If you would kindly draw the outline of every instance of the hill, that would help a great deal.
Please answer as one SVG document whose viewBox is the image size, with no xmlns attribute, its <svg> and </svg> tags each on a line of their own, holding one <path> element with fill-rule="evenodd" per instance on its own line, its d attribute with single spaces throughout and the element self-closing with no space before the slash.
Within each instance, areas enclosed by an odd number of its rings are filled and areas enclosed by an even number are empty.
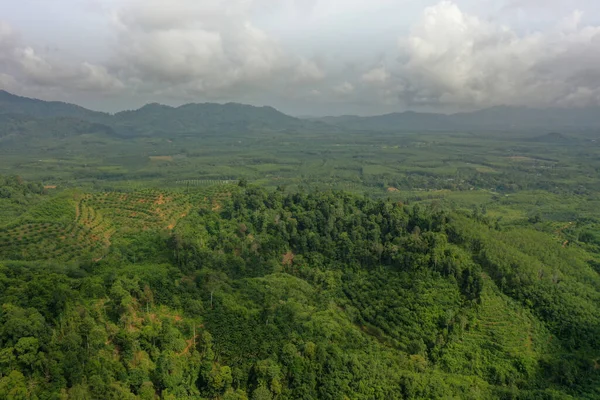
<svg viewBox="0 0 600 400">
<path fill-rule="evenodd" d="M 323 131 L 333 129 L 323 124 L 291 117 L 267 106 L 259 107 L 235 103 L 220 104 L 214 103 L 191 103 L 176 107 L 172 107 L 155 103 L 148 104 L 136 110 L 123 111 L 112 115 L 89 110 L 72 104 L 57 102 L 51 102 L 17 96 L 4 91 L 0 91 L 0 127 L 1 135 L 18 132 L 23 135 L 29 135 L 51 130 L 58 125 L 63 135 L 77 134 L 82 132 L 93 133 L 99 130 L 105 133 L 125 138 L 166 136 L 171 137 L 208 134 L 219 135 L 227 134 L 234 136 L 273 132 Z M 88 122 L 87 128 L 83 122 Z"/>
<path fill-rule="evenodd" d="M 137 399 L 165 398 L 248 399 L 346 398 L 369 399 L 456 398 L 466 399 L 595 398 L 599 397 L 600 321 L 600 277 L 588 264 L 595 256 L 578 245 L 564 247 L 561 240 L 530 225 L 518 224 L 502 229 L 488 219 L 436 207 L 408 207 L 392 200 L 375 200 L 342 192 L 288 193 L 246 187 L 242 184 L 173 191 L 159 190 L 93 193 L 63 192 L 32 204 L 25 213 L 0 230 L 0 341 L 3 357 L 0 363 L 0 392 L 23 398 L 47 397 Z M 22 182 L 10 180 L 13 190 L 25 190 Z"/>
<path fill-rule="evenodd" d="M 369 131 L 492 131 L 512 131 L 565 129 L 571 131 L 600 130 L 600 108 L 562 108 L 540 109 L 521 107 L 498 106 L 471 112 L 451 114 L 421 113 L 411 111 L 366 117 L 351 116 L 333 117 L 326 117 L 313 119 L 319 121 L 346 129 Z"/>
<path fill-rule="evenodd" d="M 346 129 L 372 131 L 411 131 L 450 130 L 454 129 L 454 125 L 446 115 L 431 113 L 421 113 L 410 111 L 400 113 L 392 113 L 378 116 L 364 117 L 352 116 L 330 117 L 317 118 L 316 120 Z"/>
<path fill-rule="evenodd" d="M 565 108 L 539 109 L 524 107 L 498 106 L 471 112 L 451 114 L 425 113 L 411 111 L 364 117 L 347 115 L 343 116 L 301 119 L 287 115 L 267 106 L 259 107 L 235 103 L 220 104 L 214 103 L 192 103 L 174 107 L 153 103 L 145 105 L 139 109 L 119 112 L 113 115 L 93 111 L 68 103 L 44 101 L 17 96 L 0 90 L 0 115 L 16 117 L 26 120 L 28 116 L 37 119 L 65 118 L 101 124 L 111 129 L 102 128 L 106 133 L 125 138 L 148 137 L 180 137 L 202 135 L 214 135 L 245 136 L 257 133 L 279 132 L 283 133 L 361 131 L 394 132 L 420 131 L 425 132 L 468 131 L 548 131 L 559 129 L 574 132 L 600 129 L 600 110 L 594 107 L 569 109 Z M 82 129 L 66 125 L 61 128 L 65 134 Z M 21 123 L 21 131 L 38 130 L 34 122 L 31 128 Z M 49 127 L 57 123 L 50 122 Z"/>
<path fill-rule="evenodd" d="M 218 104 L 214 103 L 188 104 L 177 107 L 171 107 L 154 103 L 136 110 L 119 112 L 112 118 L 111 123 L 118 131 L 127 136 L 156 136 L 190 134 L 222 134 L 242 135 L 254 132 L 311 130 L 317 125 L 309 121 L 304 121 L 284 114 L 271 107 L 258 107 L 236 103 Z"/>
<path fill-rule="evenodd" d="M 39 260 L 55 260 L 70 261 L 83 258 L 99 260 L 105 257 L 108 253 L 133 234 L 138 235 L 145 231 L 165 232 L 173 229 L 179 220 L 186 216 L 190 211 L 192 202 L 198 207 L 210 209 L 215 207 L 235 189 L 225 185 L 195 190 L 193 196 L 154 190 L 147 190 L 130 193 L 109 192 L 93 194 L 68 191 L 52 197 L 31 207 L 24 213 L 4 226 L 0 224 L 0 259 L 6 259 L 32 261 Z"/>
<path fill-rule="evenodd" d="M 535 109 L 527 107 L 497 106 L 476 111 L 452 114 L 426 113 L 410 111 L 363 117 L 348 115 L 343 116 L 300 119 L 284 114 L 269 106 L 259 107 L 235 103 L 220 104 L 214 103 L 192 103 L 174 107 L 153 103 L 145 105 L 139 109 L 119 112 L 113 115 L 89 110 L 73 104 L 27 98 L 0 91 L 0 114 L 17 114 L 37 118 L 68 118 L 103 124 L 113 129 L 113 133 L 123 137 L 180 136 L 206 134 L 246 135 L 259 132 L 339 132 L 343 130 L 388 132 L 401 131 L 521 131 L 526 130 L 539 131 L 561 129 L 574 132 L 600 129 L 600 109 L 596 107 Z"/>
<path fill-rule="evenodd" d="M 564 134 L 557 132 L 549 132 L 549 133 L 534 137 L 532 141 L 549 143 L 566 144 L 573 143 L 576 139 Z"/>
<path fill-rule="evenodd" d="M 116 134 L 113 129 L 107 125 L 69 117 L 37 118 L 21 114 L 0 114 L 0 140 L 6 140 L 11 139 L 20 140 L 36 138 L 62 138 L 71 136 L 75 136 L 86 133 L 100 133 L 110 135 Z"/>
<path fill-rule="evenodd" d="M 109 114 L 89 110 L 76 105 L 63 102 L 53 101 L 48 101 L 18 96 L 0 89 L 0 114 L 21 114 L 39 118 L 66 117 L 85 120 L 93 122 L 104 122 L 109 116 Z"/>
</svg>

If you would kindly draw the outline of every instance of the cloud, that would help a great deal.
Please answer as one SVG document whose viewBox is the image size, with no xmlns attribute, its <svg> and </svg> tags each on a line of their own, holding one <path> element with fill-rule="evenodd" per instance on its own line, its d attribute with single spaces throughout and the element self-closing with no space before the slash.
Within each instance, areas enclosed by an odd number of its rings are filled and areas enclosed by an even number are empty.
<svg viewBox="0 0 600 400">
<path fill-rule="evenodd" d="M 300 59 L 295 71 L 294 81 L 300 83 L 313 83 L 318 82 L 322 80 L 326 77 L 326 73 L 315 61 L 303 59 Z"/>
<path fill-rule="evenodd" d="M 166 99 L 190 101 L 200 98 L 206 99 L 251 100 L 253 95 L 269 91 L 289 96 L 295 93 L 294 87 L 306 89 L 305 85 L 322 81 L 327 76 L 322 64 L 319 60 L 285 52 L 276 40 L 252 21 L 253 12 L 275 4 L 276 0 L 230 0 L 225 3 L 219 0 L 171 0 L 167 2 L 160 0 L 127 0 L 105 5 L 98 12 L 100 18 L 107 17 L 112 39 L 108 52 L 101 63 L 71 62 L 52 57 L 34 46 L 25 45 L 8 24 L 0 24 L 0 62 L 8 66 L 2 69 L 5 82 L 10 75 L 31 93 L 36 92 L 32 88 L 60 87 L 64 92 L 87 91 L 109 92 L 126 89 L 127 95 L 132 97 Z"/>
<path fill-rule="evenodd" d="M 321 78 L 322 73 L 314 63 L 286 56 L 275 40 L 252 23 L 249 18 L 252 2 L 232 0 L 225 7 L 221 1 L 172 0 L 166 6 L 163 0 L 151 0 L 132 3 L 114 13 L 114 24 L 118 33 L 118 41 L 115 51 L 115 67 L 132 81 L 144 83 L 137 88 L 157 89 L 166 86 L 178 88 L 182 91 L 206 95 L 226 94 L 236 90 L 240 91 L 273 83 L 273 79 L 283 73 L 296 74 L 299 81 Z"/>
<path fill-rule="evenodd" d="M 6 22 L 0 22 L 0 62 L 6 71 L 2 73 L 2 82 L 7 84 L 12 88 L 23 86 L 36 86 L 40 87 L 102 92 L 117 90 L 123 88 L 123 84 L 114 76 L 109 73 L 105 67 L 87 62 L 69 64 L 63 61 L 41 55 L 31 47 L 23 44 L 18 34 Z"/>
<path fill-rule="evenodd" d="M 390 74 L 385 67 L 381 66 L 380 67 L 376 67 L 364 73 L 361 78 L 362 82 L 369 84 L 378 86 L 386 84 L 390 78 Z"/>
<path fill-rule="evenodd" d="M 19 72 L 28 81 L 36 85 L 50 87 L 57 87 L 87 91 L 109 91 L 123 88 L 123 84 L 115 77 L 108 73 L 104 66 L 96 65 L 87 62 L 83 62 L 78 65 L 68 65 L 40 56 L 32 47 L 25 47 L 23 48 L 16 48 L 14 52 L 16 56 L 13 61 L 19 68 Z"/>
<path fill-rule="evenodd" d="M 347 81 L 333 87 L 333 91 L 337 94 L 343 96 L 347 96 L 351 94 L 355 91 L 355 89 L 354 85 Z"/>
<path fill-rule="evenodd" d="M 327 112 L 329 105 L 340 111 L 344 105 L 355 111 L 372 113 L 393 111 L 409 107 L 443 111 L 478 108 L 499 104 L 542 106 L 568 106 L 600 104 L 600 27 L 591 25 L 583 12 L 565 13 L 575 6 L 594 11 L 595 0 L 575 0 L 571 2 L 531 0 L 442 1 L 423 10 L 426 0 L 417 0 L 408 6 L 392 0 L 226 0 L 65 0 L 60 7 L 86 12 L 61 32 L 60 19 L 52 18 L 39 26 L 26 28 L 28 43 L 8 24 L 0 22 L 0 86 L 34 96 L 38 93 L 76 101 L 98 95 L 100 103 L 139 105 L 146 101 L 160 101 L 172 104 L 191 101 L 238 101 L 256 104 L 299 104 L 306 109 Z M 87 49 L 77 48 L 84 41 L 67 41 L 80 27 Z M 560 12 L 567 17 L 549 26 L 546 21 Z M 535 11 L 551 3 L 546 17 Z M 61 51 L 46 50 L 57 46 Z"/>
<path fill-rule="evenodd" d="M 482 19 L 465 13 L 453 2 L 444 1 L 425 10 L 421 19 L 413 27 L 408 37 L 400 40 L 400 48 L 405 61 L 399 70 L 405 88 L 399 96 L 410 105 L 422 105 L 449 104 L 461 107 L 478 107 L 499 104 L 532 105 L 536 106 L 598 104 L 600 99 L 600 75 L 596 71 L 600 61 L 600 27 L 580 26 L 581 14 L 577 12 L 547 32 L 536 32 L 520 35 L 509 27 Z"/>
</svg>

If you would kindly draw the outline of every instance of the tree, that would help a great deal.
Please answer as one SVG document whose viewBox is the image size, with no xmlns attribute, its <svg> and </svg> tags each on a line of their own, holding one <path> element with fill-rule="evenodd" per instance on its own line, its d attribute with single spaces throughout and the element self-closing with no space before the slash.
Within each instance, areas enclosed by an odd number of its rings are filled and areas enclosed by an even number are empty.
<svg viewBox="0 0 600 400">
<path fill-rule="evenodd" d="M 26 384 L 26 380 L 22 373 L 18 371 L 12 371 L 9 375 L 4 377 L 0 379 L 0 400 L 28 400 L 30 397 L 28 393 Z"/>
</svg>

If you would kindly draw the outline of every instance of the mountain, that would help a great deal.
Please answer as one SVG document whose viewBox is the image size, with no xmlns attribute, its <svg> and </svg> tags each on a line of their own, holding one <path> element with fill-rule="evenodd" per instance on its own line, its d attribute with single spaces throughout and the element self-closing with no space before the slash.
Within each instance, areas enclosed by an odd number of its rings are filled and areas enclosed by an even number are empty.
<svg viewBox="0 0 600 400">
<path fill-rule="evenodd" d="M 46 101 L 17 96 L 0 90 L 0 115 L 24 115 L 36 118 L 71 118 L 105 125 L 111 128 L 113 133 L 123 137 L 195 135 L 200 134 L 225 134 L 236 135 L 252 133 L 285 132 L 293 133 L 303 131 L 326 132 L 348 130 L 389 132 L 408 131 L 515 131 L 522 130 L 547 131 L 562 130 L 575 131 L 600 129 L 600 107 L 539 109 L 526 107 L 498 106 L 476 111 L 451 114 L 425 113 L 410 111 L 363 117 L 348 115 L 343 116 L 300 119 L 285 114 L 269 106 L 258 107 L 236 103 L 219 104 L 215 103 L 191 103 L 176 107 L 152 103 L 135 110 L 122 111 L 113 115 L 86 109 L 76 105 L 62 102 Z"/>
<path fill-rule="evenodd" d="M 458 126 L 469 127 L 475 129 L 491 129 L 495 130 L 518 129 L 541 129 L 548 130 L 554 128 L 577 129 L 594 129 L 600 127 L 600 108 L 596 107 L 576 108 L 554 108 L 540 109 L 525 107 L 503 106 L 497 106 L 477 111 L 449 115 L 450 120 Z"/>
<path fill-rule="evenodd" d="M 235 103 L 220 104 L 214 103 L 191 103 L 177 107 L 173 107 L 156 103 L 147 104 L 139 109 L 119 112 L 113 115 L 89 110 L 79 106 L 67 103 L 41 100 L 17 96 L 0 90 L 0 115 L 11 115 L 13 119 L 20 115 L 21 134 L 27 130 L 27 125 L 22 122 L 28 118 L 41 119 L 68 118 L 106 125 L 112 133 L 122 137 L 187 135 L 206 134 L 230 134 L 235 135 L 256 132 L 266 133 L 271 131 L 286 132 L 293 132 L 310 130 L 331 131 L 332 127 L 323 123 L 295 118 L 280 112 L 269 106 L 259 107 Z"/>
<path fill-rule="evenodd" d="M 531 141 L 538 142 L 549 143 L 564 144 L 568 144 L 573 143 L 577 140 L 573 138 L 561 133 L 555 132 L 551 132 L 546 134 L 545 134 L 532 138 Z"/>
<path fill-rule="evenodd" d="M 6 149 L 20 149 L 31 153 L 34 149 L 45 148 L 49 146 L 57 146 L 61 149 L 66 151 L 73 138 L 84 135 L 93 135 L 96 137 L 111 137 L 116 135 L 116 132 L 109 126 L 100 123 L 67 117 L 43 118 L 37 118 L 21 114 L 0 114 L 0 146 Z"/>
<path fill-rule="evenodd" d="M 321 125 L 314 122 L 298 119 L 282 113 L 271 107 L 266 106 L 258 107 L 235 103 L 220 104 L 212 103 L 194 103 L 173 107 L 152 103 L 137 110 L 120 112 L 114 115 L 111 121 L 116 130 L 128 136 L 141 136 L 208 133 L 229 133 L 234 134 L 258 131 L 291 131 L 303 129 L 311 129 Z"/>
<path fill-rule="evenodd" d="M 104 122 L 111 116 L 105 113 L 94 111 L 72 104 L 55 101 L 46 101 L 18 96 L 0 89 L 0 114 L 22 114 L 39 118 L 66 117 L 82 119 L 95 122 Z"/>
<path fill-rule="evenodd" d="M 393 113 L 377 116 L 360 117 L 356 116 L 326 117 L 315 119 L 322 122 L 347 129 L 379 131 L 416 130 L 448 130 L 450 121 L 447 116 L 443 114 L 427 113 L 420 113 L 412 111 L 408 111 L 400 113 Z"/>
<path fill-rule="evenodd" d="M 525 107 L 498 106 L 476 111 L 451 114 L 422 113 L 410 111 L 376 116 L 362 117 L 354 116 L 326 117 L 312 119 L 346 129 L 372 131 L 444 131 L 467 130 L 486 130 L 490 131 L 507 130 L 545 130 L 558 129 L 579 130 L 600 129 L 600 108 L 596 107 L 578 108 L 558 108 L 538 109 Z"/>
</svg>

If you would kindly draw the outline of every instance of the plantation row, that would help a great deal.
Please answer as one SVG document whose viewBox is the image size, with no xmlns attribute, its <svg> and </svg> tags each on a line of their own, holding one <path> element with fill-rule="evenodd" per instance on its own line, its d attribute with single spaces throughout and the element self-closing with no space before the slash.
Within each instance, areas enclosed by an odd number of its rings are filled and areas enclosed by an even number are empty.
<svg viewBox="0 0 600 400">
<path fill-rule="evenodd" d="M 218 209 L 220 205 L 226 198 L 230 197 L 232 192 L 236 190 L 237 186 L 231 185 L 211 186 L 197 190 L 190 194 L 190 199 L 191 203 L 198 207 L 203 208 Z"/>
<path fill-rule="evenodd" d="M 200 186 L 205 185 L 209 186 L 210 185 L 236 184 L 237 180 L 216 180 L 196 179 L 191 179 L 187 180 L 178 180 L 174 183 L 181 185 Z"/>
<path fill-rule="evenodd" d="M 190 206 L 188 197 L 179 193 L 168 193 L 151 190 L 129 193 L 120 193 L 112 192 L 87 196 L 81 200 L 80 205 L 81 212 L 79 222 L 98 230 L 101 235 L 112 227 L 134 228 L 143 230 L 154 229 L 172 229 L 178 220 L 189 212 Z M 107 218 L 111 223 L 105 223 Z"/>
<path fill-rule="evenodd" d="M 201 188 L 190 195 L 181 193 L 150 190 L 128 193 L 111 192 L 83 195 L 75 202 L 71 203 L 75 209 L 67 212 L 74 220 L 70 222 L 64 222 L 63 218 L 54 222 L 30 222 L 15 226 L 0 228 L 0 259 L 29 260 L 57 259 L 67 260 L 89 255 L 94 259 L 100 258 L 109 250 L 112 236 L 137 231 L 173 229 L 179 220 L 189 214 L 192 208 L 201 208 L 218 209 L 222 201 L 229 196 L 232 188 L 221 185 Z"/>
<path fill-rule="evenodd" d="M 63 260 L 76 258 L 84 254 L 95 255 L 103 249 L 102 243 L 94 241 L 94 237 L 86 227 L 73 223 L 69 225 L 45 223 L 43 224 L 28 224 L 0 232 L 0 257 L 7 259 L 29 260 L 44 259 L 56 259 Z"/>
</svg>

